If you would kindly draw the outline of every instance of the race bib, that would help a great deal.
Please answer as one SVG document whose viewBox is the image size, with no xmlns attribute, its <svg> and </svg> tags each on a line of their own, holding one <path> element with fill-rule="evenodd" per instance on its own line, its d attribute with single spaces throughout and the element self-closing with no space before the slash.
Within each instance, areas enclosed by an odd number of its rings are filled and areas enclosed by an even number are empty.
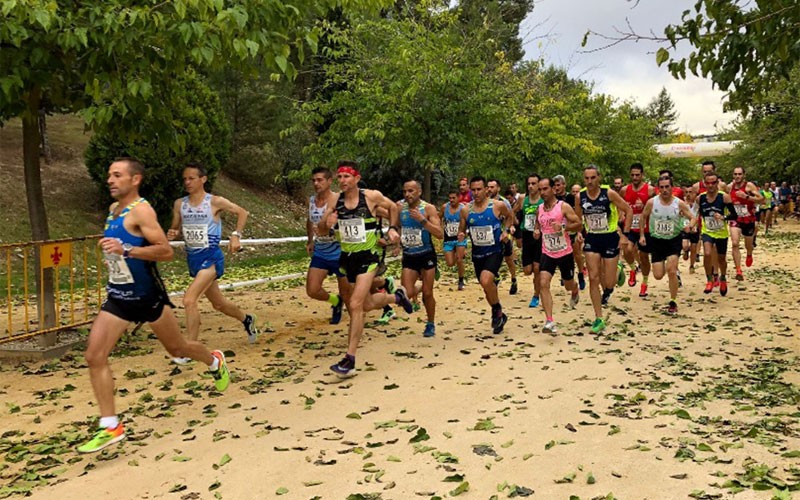
<svg viewBox="0 0 800 500">
<path fill-rule="evenodd" d="M 340 238 L 341 242 L 353 244 L 366 243 L 366 231 L 364 221 L 361 217 L 354 219 L 338 219 Z"/>
<path fill-rule="evenodd" d="M 656 220 L 655 228 L 651 227 L 651 228 L 657 235 L 664 236 L 669 236 L 674 234 L 674 222 L 671 220 Z"/>
<path fill-rule="evenodd" d="M 470 228 L 470 234 L 474 245 L 479 246 L 491 246 L 495 244 L 494 233 L 492 226 L 474 226 Z"/>
<path fill-rule="evenodd" d="M 125 258 L 120 255 L 111 253 L 104 253 L 104 259 L 108 267 L 109 273 L 109 283 L 116 285 L 124 285 L 133 284 L 134 280 Z"/>
<path fill-rule="evenodd" d="M 724 228 L 724 219 L 717 219 L 712 216 L 705 216 L 704 219 L 704 225 L 708 231 L 718 231 Z"/>
<path fill-rule="evenodd" d="M 607 232 L 609 228 L 608 222 L 608 218 L 606 213 L 601 213 L 599 214 L 585 214 L 585 219 L 587 223 L 588 228 L 590 232 Z"/>
<path fill-rule="evenodd" d="M 184 224 L 182 227 L 183 237 L 187 248 L 208 248 L 208 226 L 205 224 Z"/>
<path fill-rule="evenodd" d="M 632 230 L 638 230 L 640 227 L 640 218 L 641 214 L 634 214 L 632 218 L 632 222 L 631 227 Z"/>
<path fill-rule="evenodd" d="M 524 228 L 528 231 L 533 232 L 534 230 L 536 218 L 536 214 L 534 213 L 528 213 L 530 214 L 525 214 L 524 224 Z"/>
<path fill-rule="evenodd" d="M 457 237 L 460 223 L 459 221 L 448 221 L 445 226 L 445 232 L 446 236 L 451 237 Z"/>
<path fill-rule="evenodd" d="M 565 236 L 563 232 L 555 232 L 557 233 L 543 234 L 543 244 L 546 251 L 550 253 L 555 253 L 560 252 L 567 249 L 567 242 Z"/>
<path fill-rule="evenodd" d="M 734 206 L 736 213 L 738 217 L 747 217 L 751 215 L 748 209 L 747 205 L 745 205 L 735 204 Z"/>
<path fill-rule="evenodd" d="M 414 248 L 423 246 L 422 235 L 422 231 L 420 228 L 416 228 L 404 227 L 402 230 L 401 239 L 401 243 L 404 248 Z"/>
</svg>

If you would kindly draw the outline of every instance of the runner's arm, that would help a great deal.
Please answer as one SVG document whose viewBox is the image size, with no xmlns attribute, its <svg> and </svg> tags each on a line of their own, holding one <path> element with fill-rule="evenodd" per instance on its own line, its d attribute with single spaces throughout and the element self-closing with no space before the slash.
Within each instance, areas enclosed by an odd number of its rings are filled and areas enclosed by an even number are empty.
<svg viewBox="0 0 800 500">
<path fill-rule="evenodd" d="M 650 198 L 645 205 L 642 212 L 640 216 L 640 228 L 643 228 L 640 232 L 640 238 L 639 240 L 642 245 L 646 245 L 646 238 L 644 229 L 643 229 L 646 225 L 646 221 L 648 221 L 653 209 L 653 199 L 655 198 Z"/>
<path fill-rule="evenodd" d="M 338 202 L 339 197 L 342 193 L 333 193 L 331 200 L 327 205 L 326 209 L 317 225 L 317 234 L 328 234 L 333 227 L 335 226 L 338 219 L 335 209 Z"/>
<path fill-rule="evenodd" d="M 364 192 L 367 199 L 368 205 L 371 203 L 376 212 L 382 208 L 387 211 L 387 218 L 390 222 L 389 230 L 385 233 L 391 244 L 398 243 L 400 236 L 399 228 L 400 224 L 399 210 L 397 203 L 384 196 L 380 191 L 374 190 L 365 190 Z"/>
<path fill-rule="evenodd" d="M 723 195 L 723 200 L 725 204 L 725 208 L 727 212 L 727 214 L 724 218 L 729 221 L 735 221 L 739 218 L 736 212 L 735 207 L 730 196 L 725 192 Z"/>
<path fill-rule="evenodd" d="M 618 210 L 622 211 L 625 215 L 625 220 L 624 225 L 623 232 L 627 233 L 630 232 L 633 216 L 632 208 L 630 206 L 619 194 L 614 191 L 609 189 L 607 193 L 609 200 L 617 206 Z"/>
<path fill-rule="evenodd" d="M 309 255 L 313 254 L 314 248 L 314 226 L 309 218 L 307 216 L 306 221 L 307 242 L 306 246 L 307 252 Z"/>
<path fill-rule="evenodd" d="M 216 209 L 215 212 L 223 211 L 237 215 L 236 229 L 229 237 L 230 241 L 228 249 L 230 253 L 238 252 L 241 248 L 241 235 L 244 229 L 249 213 L 242 207 L 220 196 L 214 196 L 211 201 L 212 207 Z"/>
<path fill-rule="evenodd" d="M 158 222 L 157 216 L 154 210 L 149 204 L 141 203 L 132 209 L 128 216 L 138 230 L 148 242 L 149 246 L 135 246 L 129 251 L 128 256 L 136 259 L 152 261 L 168 261 L 172 259 L 174 253 L 164 232 Z M 122 243 L 116 238 L 104 238 L 99 241 L 105 252 L 123 255 Z"/>
<path fill-rule="evenodd" d="M 459 228 L 457 237 L 459 241 L 464 241 L 466 237 L 466 231 L 467 227 L 466 226 L 468 214 L 468 210 L 465 205 L 461 205 L 459 210 L 460 214 Z"/>
<path fill-rule="evenodd" d="M 679 203 L 679 209 L 680 215 L 689 221 L 689 225 L 687 225 L 685 229 L 690 230 L 694 229 L 696 227 L 697 221 L 695 217 L 693 216 L 688 204 L 681 200 Z"/>
<path fill-rule="evenodd" d="M 757 188 L 754 184 L 748 183 L 746 187 L 748 197 L 753 203 L 761 205 L 765 200 L 765 198 L 761 192 L 761 190 Z"/>
<path fill-rule="evenodd" d="M 434 205 L 428 204 L 425 209 L 425 215 L 428 222 L 422 225 L 435 237 L 439 239 L 444 239 L 444 232 L 442 226 L 441 219 Z"/>
<path fill-rule="evenodd" d="M 180 211 L 181 207 L 182 200 L 179 199 L 174 202 L 173 207 L 173 216 L 171 226 L 167 232 L 167 236 L 168 240 L 175 240 L 180 234 L 182 223 L 182 219 Z"/>
<path fill-rule="evenodd" d="M 567 220 L 566 231 L 571 232 L 578 232 L 581 230 L 582 226 L 581 218 L 577 215 L 573 208 L 566 204 L 562 204 L 562 213 Z"/>
</svg>

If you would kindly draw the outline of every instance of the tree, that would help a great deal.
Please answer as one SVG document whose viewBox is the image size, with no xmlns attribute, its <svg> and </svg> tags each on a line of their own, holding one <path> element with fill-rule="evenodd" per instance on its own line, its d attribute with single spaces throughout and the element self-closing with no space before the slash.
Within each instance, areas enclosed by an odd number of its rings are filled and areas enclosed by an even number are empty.
<svg viewBox="0 0 800 500">
<path fill-rule="evenodd" d="M 661 90 L 650 102 L 646 108 L 646 116 L 655 122 L 655 127 L 654 134 L 656 140 L 662 141 L 667 140 L 678 132 L 675 126 L 678 115 L 673 100 L 664 86 Z"/>
<path fill-rule="evenodd" d="M 497 49 L 504 52 L 506 61 L 516 64 L 522 60 L 524 53 L 522 48 L 523 42 L 519 35 L 519 28 L 521 23 L 534 8 L 534 0 L 461 0 L 457 3 L 460 20 L 469 30 L 475 32 L 483 30 L 497 45 Z"/>
</svg>

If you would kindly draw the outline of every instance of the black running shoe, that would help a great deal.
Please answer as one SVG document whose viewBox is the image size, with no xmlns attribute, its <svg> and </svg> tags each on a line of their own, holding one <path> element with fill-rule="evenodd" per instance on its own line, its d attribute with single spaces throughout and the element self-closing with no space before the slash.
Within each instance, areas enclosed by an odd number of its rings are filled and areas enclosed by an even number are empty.
<svg viewBox="0 0 800 500">
<path fill-rule="evenodd" d="M 334 325 L 338 324 L 341 320 L 343 308 L 343 300 L 341 296 L 338 296 L 339 298 L 337 305 L 331 306 L 332 312 L 330 323 Z"/>
<path fill-rule="evenodd" d="M 508 319 L 506 313 L 501 313 L 501 316 L 494 316 L 492 320 L 492 326 L 494 334 L 498 334 L 502 332 L 505 324 L 506 324 Z"/>
</svg>

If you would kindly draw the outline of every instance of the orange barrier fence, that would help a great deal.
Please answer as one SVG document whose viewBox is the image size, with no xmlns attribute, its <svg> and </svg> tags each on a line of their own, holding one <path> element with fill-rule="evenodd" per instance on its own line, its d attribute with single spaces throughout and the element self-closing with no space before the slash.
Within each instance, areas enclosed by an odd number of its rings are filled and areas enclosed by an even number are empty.
<svg viewBox="0 0 800 500">
<path fill-rule="evenodd" d="M 2 264 L 0 271 L 0 282 L 5 286 L 5 335 L 0 336 L 0 344 L 73 328 L 91 323 L 101 304 L 104 285 L 104 267 L 102 253 L 97 245 L 100 235 L 84 237 L 0 245 L 0 257 Z"/>
</svg>

